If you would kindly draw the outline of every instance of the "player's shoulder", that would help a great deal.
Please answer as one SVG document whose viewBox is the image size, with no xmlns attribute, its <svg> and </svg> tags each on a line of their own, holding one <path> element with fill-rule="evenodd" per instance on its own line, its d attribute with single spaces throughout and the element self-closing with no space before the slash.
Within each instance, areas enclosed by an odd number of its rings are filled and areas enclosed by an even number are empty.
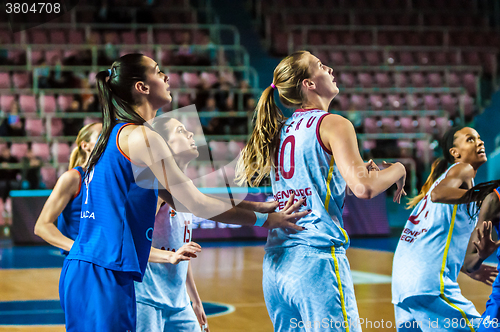
<svg viewBox="0 0 500 332">
<path fill-rule="evenodd" d="M 475 174 L 475 171 L 472 165 L 465 163 L 460 162 L 451 167 L 447 174 L 447 177 L 451 177 L 464 178 L 464 179 L 469 178 L 473 178 Z"/>
<path fill-rule="evenodd" d="M 334 126 L 339 126 L 352 125 L 350 121 L 344 117 L 338 114 L 326 113 L 323 119 L 321 124 L 323 125 Z"/>
<path fill-rule="evenodd" d="M 77 169 L 70 169 L 62 174 L 57 181 L 57 183 L 56 187 L 60 190 L 64 191 L 67 190 L 72 191 L 72 189 L 76 189 L 75 190 L 79 188 L 82 180 L 80 173 Z"/>
</svg>

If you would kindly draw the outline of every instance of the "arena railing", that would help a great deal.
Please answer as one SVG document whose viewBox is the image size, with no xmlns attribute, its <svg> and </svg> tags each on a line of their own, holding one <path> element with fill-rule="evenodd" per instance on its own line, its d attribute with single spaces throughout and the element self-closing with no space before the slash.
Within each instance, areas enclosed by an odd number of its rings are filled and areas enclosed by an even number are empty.
<svg viewBox="0 0 500 332">
<path fill-rule="evenodd" d="M 1 70 L 5 70 L 8 66 L 12 70 L 31 70 L 35 65 L 32 60 L 33 58 L 32 51 L 44 51 L 63 50 L 67 51 L 67 45 L 51 44 L 26 44 L 22 45 L 8 44 L 2 44 L 0 49 L 11 51 L 25 51 L 26 61 L 26 65 L 22 65 L 0 66 Z M 195 57 L 207 52 L 215 52 L 234 53 L 234 62 L 239 66 L 250 66 L 249 55 L 246 49 L 240 45 L 190 45 Z M 183 47 L 179 45 L 142 44 L 141 44 L 136 44 L 132 45 L 114 45 L 116 53 L 126 52 L 152 52 L 160 65 L 168 65 L 162 62 L 162 51 L 177 51 Z M 99 52 L 103 52 L 107 50 L 106 45 L 71 45 L 71 51 L 91 51 L 91 65 L 93 71 L 98 65 Z M 76 67 L 90 67 L 88 66 L 73 66 Z M 191 66 L 194 67 L 203 67 L 201 66 Z"/>
<path fill-rule="evenodd" d="M 310 31 L 350 31 L 348 32 L 360 31 L 371 32 L 373 39 L 373 45 L 377 45 L 377 39 L 378 33 L 383 31 L 392 32 L 400 32 L 404 31 L 409 32 L 438 32 L 442 34 L 443 40 L 443 45 L 439 45 L 445 47 L 450 46 L 450 32 L 461 32 L 465 31 L 470 32 L 494 32 L 496 31 L 489 28 L 465 27 L 437 27 L 415 26 L 380 26 L 358 25 L 337 26 L 333 25 L 329 26 L 321 25 L 289 25 L 285 27 L 285 31 L 288 35 L 288 42 L 291 43 L 293 49 L 293 32 L 299 31 L 302 36 L 302 45 L 307 44 L 307 36 Z M 271 39 L 271 34 L 265 38 L 269 42 Z M 498 48 L 492 48 L 498 53 Z"/>
<path fill-rule="evenodd" d="M 96 23 L 46 23 L 36 27 L 36 29 L 50 29 L 63 30 L 80 29 L 84 30 L 86 39 L 89 40 L 91 36 L 92 31 L 97 30 L 102 30 L 106 31 L 115 30 L 127 30 L 125 31 L 146 30 L 148 33 L 148 40 L 153 40 L 154 30 L 171 30 L 194 31 L 205 30 L 209 31 L 209 35 L 212 42 L 219 45 L 226 39 L 221 39 L 221 33 L 228 32 L 232 34 L 232 42 L 227 43 L 227 45 L 240 45 L 240 35 L 238 30 L 235 26 L 222 24 L 148 24 L 136 23 L 126 24 L 112 23 L 108 24 Z M 27 44 L 26 28 L 28 28 L 22 23 L 15 26 L 23 31 L 18 32 L 21 37 L 21 43 Z M 0 29 L 8 30 L 12 29 L 9 23 L 0 23 Z"/>
</svg>

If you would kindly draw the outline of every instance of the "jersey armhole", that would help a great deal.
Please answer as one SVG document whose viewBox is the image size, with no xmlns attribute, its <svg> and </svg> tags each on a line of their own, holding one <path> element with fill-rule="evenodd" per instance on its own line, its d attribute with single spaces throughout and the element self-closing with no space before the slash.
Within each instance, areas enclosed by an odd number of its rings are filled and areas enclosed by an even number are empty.
<svg viewBox="0 0 500 332">
<path fill-rule="evenodd" d="M 500 194 L 498 190 L 500 187 L 495 189 L 494 190 L 494 191 L 498 197 L 500 201 Z"/>
<path fill-rule="evenodd" d="M 329 113 L 325 113 L 327 114 L 323 114 L 318 120 L 316 130 L 316 136 L 318 141 L 320 145 L 324 151 L 331 155 L 333 155 L 332 151 L 328 149 L 327 148 L 322 141 L 320 135 L 320 127 L 322 120 L 327 116 L 331 114 Z"/>
<path fill-rule="evenodd" d="M 73 199 L 74 199 L 80 194 L 82 182 L 82 178 L 81 173 L 76 169 L 74 168 L 69 171 L 71 171 L 72 170 L 77 172 L 79 177 L 79 186 L 78 190 L 72 198 Z"/>
<path fill-rule="evenodd" d="M 121 127 L 118 131 L 117 135 L 116 136 L 116 145 L 118 150 L 122 155 L 124 157 L 130 162 L 135 165 L 141 167 L 147 167 L 147 165 L 145 164 L 138 163 L 133 161 L 124 153 L 120 147 L 119 142 L 119 137 L 121 130 L 130 125 L 136 125 L 132 123 L 127 123 Z"/>
</svg>

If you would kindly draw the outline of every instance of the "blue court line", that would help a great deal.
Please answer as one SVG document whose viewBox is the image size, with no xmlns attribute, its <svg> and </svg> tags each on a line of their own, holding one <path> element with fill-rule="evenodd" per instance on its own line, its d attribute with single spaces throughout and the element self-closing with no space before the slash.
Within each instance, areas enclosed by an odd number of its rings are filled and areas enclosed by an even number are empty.
<svg viewBox="0 0 500 332">
<path fill-rule="evenodd" d="M 229 187 L 231 188 L 223 187 L 208 187 L 206 188 L 198 188 L 202 193 L 209 194 L 223 194 L 228 193 L 228 190 L 230 190 L 232 194 L 272 194 L 272 187 Z M 10 190 L 10 197 L 42 197 L 47 196 L 47 197 L 51 194 L 52 190 L 48 189 L 44 189 L 40 190 Z"/>
</svg>

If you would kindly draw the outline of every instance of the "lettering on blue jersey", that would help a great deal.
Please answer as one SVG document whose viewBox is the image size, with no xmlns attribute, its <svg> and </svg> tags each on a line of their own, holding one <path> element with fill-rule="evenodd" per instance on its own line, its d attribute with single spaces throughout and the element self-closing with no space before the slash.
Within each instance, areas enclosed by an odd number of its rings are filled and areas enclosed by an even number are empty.
<svg viewBox="0 0 500 332">
<path fill-rule="evenodd" d="M 95 215 L 94 212 L 86 211 L 81 211 L 81 218 L 84 218 L 95 219 Z"/>
<path fill-rule="evenodd" d="M 153 232 L 153 228 L 148 228 L 146 231 L 146 238 L 150 241 L 152 241 Z"/>
<path fill-rule="evenodd" d="M 288 133 L 290 129 L 293 125 L 295 122 L 296 121 L 292 121 L 288 127 L 287 126 L 286 133 Z"/>
</svg>

